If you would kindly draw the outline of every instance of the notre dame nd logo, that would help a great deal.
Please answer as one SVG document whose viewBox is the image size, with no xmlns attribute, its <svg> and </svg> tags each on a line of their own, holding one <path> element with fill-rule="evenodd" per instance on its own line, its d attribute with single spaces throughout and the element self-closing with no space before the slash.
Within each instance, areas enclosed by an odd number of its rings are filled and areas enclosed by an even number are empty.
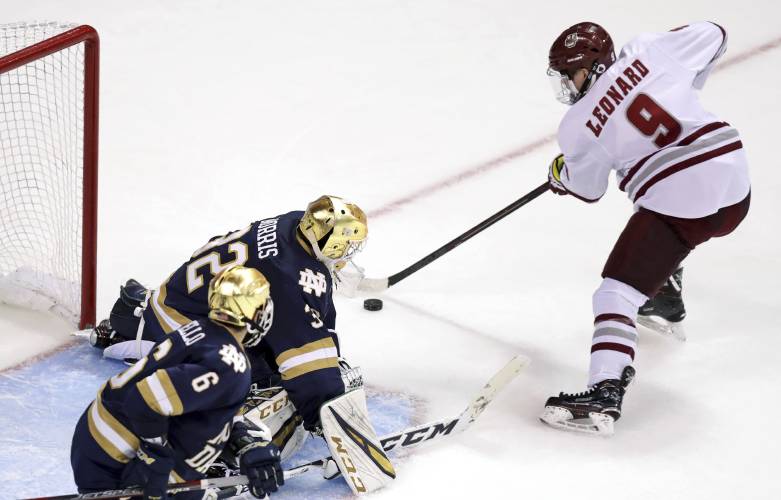
<svg viewBox="0 0 781 500">
<path fill-rule="evenodd" d="M 219 352 L 223 362 L 230 366 L 232 366 L 237 373 L 246 371 L 247 365 L 245 356 L 237 350 L 235 346 L 228 344 L 224 344 Z"/>
<path fill-rule="evenodd" d="M 316 273 L 306 267 L 305 269 L 300 271 L 300 280 L 298 284 L 302 286 L 304 292 L 310 294 L 314 293 L 318 298 L 327 291 L 327 282 L 325 276 L 319 272 Z"/>
</svg>

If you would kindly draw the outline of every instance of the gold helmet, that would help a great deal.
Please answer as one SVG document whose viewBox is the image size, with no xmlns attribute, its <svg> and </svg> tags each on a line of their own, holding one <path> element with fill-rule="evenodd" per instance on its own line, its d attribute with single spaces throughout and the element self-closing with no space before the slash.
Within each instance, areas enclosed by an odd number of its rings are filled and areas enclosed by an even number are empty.
<svg viewBox="0 0 781 500">
<path fill-rule="evenodd" d="M 226 269 L 214 276 L 209 285 L 208 292 L 208 301 L 210 309 L 208 317 L 217 322 L 239 327 L 247 326 L 247 332 L 242 343 L 249 347 L 255 346 L 268 331 L 273 320 L 273 303 L 270 297 L 270 284 L 262 273 L 256 269 L 237 265 Z"/>
<path fill-rule="evenodd" d="M 367 219 L 365 214 L 357 205 L 335 196 L 324 195 L 309 204 L 306 211 L 299 224 L 299 229 L 308 241 L 317 257 L 330 268 L 340 269 L 358 252 L 363 249 L 368 233 Z"/>
</svg>

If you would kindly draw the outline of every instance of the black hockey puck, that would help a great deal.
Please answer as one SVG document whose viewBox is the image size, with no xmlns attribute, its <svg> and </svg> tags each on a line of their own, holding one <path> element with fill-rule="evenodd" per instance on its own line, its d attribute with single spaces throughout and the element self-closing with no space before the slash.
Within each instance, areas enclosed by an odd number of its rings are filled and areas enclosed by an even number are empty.
<svg viewBox="0 0 781 500">
<path fill-rule="evenodd" d="M 375 299 L 371 298 L 373 299 L 368 299 L 364 300 L 364 304 L 363 305 L 365 310 L 372 311 L 380 311 L 383 307 L 383 301 L 379 299 Z"/>
</svg>

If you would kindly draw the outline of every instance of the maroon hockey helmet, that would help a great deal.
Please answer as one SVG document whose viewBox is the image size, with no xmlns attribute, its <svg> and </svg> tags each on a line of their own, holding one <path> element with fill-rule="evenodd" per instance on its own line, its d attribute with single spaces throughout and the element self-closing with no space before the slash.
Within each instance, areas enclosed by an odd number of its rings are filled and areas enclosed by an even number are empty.
<svg viewBox="0 0 781 500">
<path fill-rule="evenodd" d="M 566 29 L 554 41 L 549 51 L 549 63 L 548 74 L 551 78 L 558 99 L 567 104 L 574 104 L 588 91 L 600 75 L 606 71 L 616 60 L 613 41 L 607 31 L 598 24 L 591 22 L 581 22 Z M 582 68 L 588 70 L 589 74 L 581 89 L 577 90 L 571 80 L 575 71 Z"/>
</svg>

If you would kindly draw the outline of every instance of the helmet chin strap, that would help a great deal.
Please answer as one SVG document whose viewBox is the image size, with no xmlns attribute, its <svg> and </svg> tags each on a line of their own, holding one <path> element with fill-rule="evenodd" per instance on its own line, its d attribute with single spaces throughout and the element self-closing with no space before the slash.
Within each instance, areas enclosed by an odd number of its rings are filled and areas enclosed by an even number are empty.
<svg viewBox="0 0 781 500">
<path fill-rule="evenodd" d="M 261 338 L 261 326 L 253 319 L 244 316 L 245 328 L 246 330 L 251 329 L 258 332 L 258 338 L 254 340 L 251 344 L 243 344 L 247 339 L 247 335 L 249 335 L 250 331 L 245 331 L 244 336 L 241 343 L 248 347 L 254 347 L 260 342 Z"/>
<path fill-rule="evenodd" d="M 579 92 L 576 97 L 575 102 L 578 102 L 593 86 L 600 75 L 606 70 L 603 66 L 602 71 L 598 71 L 602 65 L 595 60 L 590 69 L 587 76 L 583 83 Z"/>
<path fill-rule="evenodd" d="M 304 235 L 305 238 L 313 252 L 315 257 L 322 263 L 323 263 L 332 275 L 337 271 L 336 267 L 341 260 L 342 259 L 332 259 L 324 255 L 321 250 L 318 243 L 315 240 L 314 242 L 306 235 Z"/>
</svg>

